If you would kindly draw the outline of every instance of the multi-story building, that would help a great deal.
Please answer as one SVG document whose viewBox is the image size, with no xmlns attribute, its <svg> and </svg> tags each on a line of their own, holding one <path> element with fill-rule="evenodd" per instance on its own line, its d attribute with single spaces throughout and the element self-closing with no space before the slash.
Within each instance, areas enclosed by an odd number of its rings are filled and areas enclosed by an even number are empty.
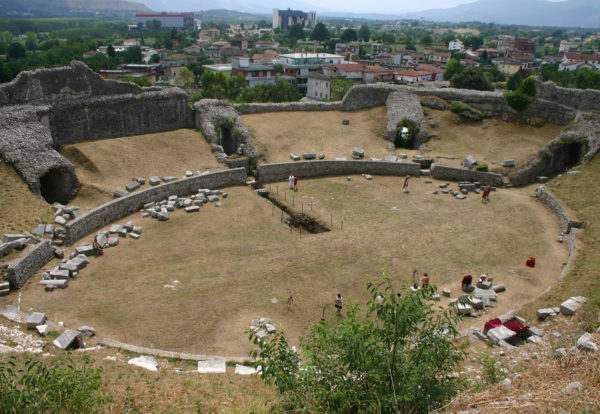
<svg viewBox="0 0 600 414">
<path fill-rule="evenodd" d="M 463 52 L 464 50 L 464 43 L 461 41 L 457 39 L 454 40 L 449 42 L 448 46 L 448 50 L 460 52 Z"/>
<path fill-rule="evenodd" d="M 517 37 L 515 40 L 514 47 L 516 50 L 531 53 L 535 53 L 535 43 L 531 42 L 528 38 L 524 37 Z"/>
<path fill-rule="evenodd" d="M 277 63 L 282 65 L 284 70 L 283 78 L 291 80 L 296 78 L 300 91 L 306 95 L 308 77 L 309 73 L 314 72 L 322 73 L 323 67 L 343 63 L 344 56 L 325 53 L 291 53 L 280 55 L 272 61 L 275 65 Z"/>
<path fill-rule="evenodd" d="M 165 12 L 158 14 L 136 14 L 136 23 L 142 23 L 146 24 L 155 20 L 160 22 L 160 28 L 163 29 L 191 30 L 195 29 L 194 13 L 192 12 L 173 14 L 169 14 Z"/>
<path fill-rule="evenodd" d="M 254 48 L 255 46 L 255 41 L 253 38 L 249 38 L 237 37 L 239 38 L 235 38 L 231 39 L 230 43 L 232 47 L 238 48 L 244 51 L 247 51 Z"/>
<path fill-rule="evenodd" d="M 263 83 L 268 84 L 276 84 L 276 77 L 273 64 L 256 63 L 252 63 L 248 57 L 234 57 L 232 60 L 232 69 L 231 76 L 234 77 L 240 74 L 246 79 L 246 83 L 249 88 L 257 84 Z"/>
<path fill-rule="evenodd" d="M 272 25 L 273 29 L 279 28 L 283 30 L 288 30 L 293 24 L 299 24 L 303 27 L 313 29 L 317 23 L 316 11 L 304 12 L 297 10 L 286 9 L 288 10 L 273 9 L 273 21 Z"/>
</svg>

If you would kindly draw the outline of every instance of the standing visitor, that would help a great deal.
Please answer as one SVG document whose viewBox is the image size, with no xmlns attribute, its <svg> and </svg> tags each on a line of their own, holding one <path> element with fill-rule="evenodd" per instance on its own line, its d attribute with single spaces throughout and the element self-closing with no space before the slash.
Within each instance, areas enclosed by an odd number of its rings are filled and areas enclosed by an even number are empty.
<svg viewBox="0 0 600 414">
<path fill-rule="evenodd" d="M 298 178 L 297 176 L 293 176 L 293 185 L 294 191 L 297 191 L 298 190 L 297 186 L 298 182 Z"/>
<path fill-rule="evenodd" d="M 410 175 L 407 175 L 404 181 L 403 186 L 403 192 L 405 193 L 409 193 L 409 183 Z"/>
<path fill-rule="evenodd" d="M 289 183 L 289 189 L 293 189 L 294 187 L 294 176 L 292 175 L 290 175 L 288 179 Z"/>
<path fill-rule="evenodd" d="M 336 312 L 338 316 L 341 316 L 341 313 L 343 305 L 343 299 L 341 295 L 341 294 L 338 293 L 336 297 L 335 302 Z"/>
</svg>

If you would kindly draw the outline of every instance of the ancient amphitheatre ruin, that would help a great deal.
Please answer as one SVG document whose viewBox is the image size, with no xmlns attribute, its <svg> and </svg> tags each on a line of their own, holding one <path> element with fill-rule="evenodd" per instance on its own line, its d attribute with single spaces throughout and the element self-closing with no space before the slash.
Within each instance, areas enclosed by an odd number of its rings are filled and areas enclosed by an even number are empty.
<svg viewBox="0 0 600 414">
<path fill-rule="evenodd" d="M 99 337 L 145 347 L 198 354 L 245 358 L 251 346 L 245 333 L 252 319 L 265 316 L 294 339 L 323 314 L 333 315 L 331 303 L 338 290 L 356 304 L 366 300 L 365 281 L 379 278 L 383 268 L 397 287 L 410 285 L 412 269 L 430 273 L 439 290 L 449 288 L 456 297 L 463 274 L 487 273 L 506 286 L 495 307 L 484 309 L 485 318 L 495 317 L 536 298 L 564 274 L 575 250 L 575 221 L 544 189 L 536 190 L 536 179 L 558 173 L 591 158 L 599 146 L 598 114 L 589 111 L 600 109 L 600 93 L 570 90 L 539 82 L 537 98 L 524 114 L 515 114 L 500 93 L 381 85 L 355 86 L 340 103 L 234 104 L 204 99 L 190 108 L 187 95 L 178 89 L 143 89 L 130 84 L 102 80 L 80 62 L 73 62 L 69 67 L 22 73 L 12 83 L 0 85 L 3 139 L 0 144 L 3 159 L 14 168 L 33 193 L 51 203 L 80 206 L 82 214 L 65 223 L 58 235 L 66 256 L 98 232 L 128 221 L 144 229 L 139 240 L 123 237 L 118 247 L 107 249 L 103 257 L 94 257 L 68 288 L 45 292 L 39 284 L 43 272 L 60 264 L 47 240 L 5 258 L 12 290 L 21 293 L 22 304 L 68 326 L 93 325 Z M 189 197 L 201 189 L 221 189 L 219 204 L 207 203 L 195 213 L 173 210 L 165 223 L 142 215 L 141 208 L 172 196 Z M 471 192 L 462 200 L 444 192 L 468 181 L 497 187 L 490 204 L 482 205 L 479 196 Z M 414 148 L 406 150 L 391 146 L 399 120 L 409 119 L 420 125 Z M 484 121 L 461 120 L 446 109 L 450 101 L 460 101 L 486 113 Z M 113 200 L 113 190 L 130 182 L 133 177 L 145 177 L 144 186 Z M 490 173 L 463 168 L 459 164 L 468 154 L 490 165 Z M 323 160 L 290 161 L 289 153 L 325 154 Z M 286 180 L 291 173 L 300 177 L 299 192 L 288 191 Z M 400 191 L 405 175 L 412 175 L 410 195 Z M 532 270 L 523 264 L 528 256 L 537 257 L 539 266 Z M 317 222 L 328 231 L 310 233 L 307 222 Z M 150 176 L 176 178 L 150 187 Z M 354 147 L 365 149 L 365 159 L 352 160 Z M 17 294 L 2 298 L 1 305 L 17 303 Z M 504 159 L 515 159 L 516 167 L 501 167 Z M 256 193 L 257 187 L 269 192 L 267 199 Z M 290 294 L 295 298 L 292 307 L 285 303 Z M 441 298 L 440 306 L 448 306 L 448 298 Z M 289 226 L 296 219 L 306 226 Z M 566 243 L 555 241 L 562 232 Z M 395 159 L 402 152 L 408 159 Z"/>
</svg>

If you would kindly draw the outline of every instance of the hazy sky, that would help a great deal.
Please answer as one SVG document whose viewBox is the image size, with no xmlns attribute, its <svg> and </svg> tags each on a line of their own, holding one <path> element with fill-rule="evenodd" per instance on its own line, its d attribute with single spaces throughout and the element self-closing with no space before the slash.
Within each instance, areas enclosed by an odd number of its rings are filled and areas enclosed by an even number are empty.
<svg viewBox="0 0 600 414">
<path fill-rule="evenodd" d="M 337 10 L 357 12 L 369 12 L 374 13 L 387 12 L 400 13 L 398 12 L 416 11 L 435 8 L 447 8 L 456 6 L 462 4 L 470 3 L 476 0 L 432 0 L 426 1 L 404 0 L 377 0 L 373 1 L 357 0 L 329 0 L 325 2 L 317 0 L 301 0 L 305 3 Z"/>
</svg>

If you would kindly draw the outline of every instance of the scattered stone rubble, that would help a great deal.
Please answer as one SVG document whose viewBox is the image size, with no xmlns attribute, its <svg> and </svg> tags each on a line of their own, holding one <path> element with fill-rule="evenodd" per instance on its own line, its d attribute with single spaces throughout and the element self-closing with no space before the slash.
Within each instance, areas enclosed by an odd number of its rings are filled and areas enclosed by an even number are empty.
<svg viewBox="0 0 600 414">
<path fill-rule="evenodd" d="M 478 182 L 462 181 L 458 183 L 459 190 L 454 190 L 450 188 L 451 182 L 446 182 L 439 185 L 440 190 L 434 190 L 432 194 L 436 195 L 440 193 L 445 194 L 449 194 L 460 200 L 464 200 L 469 193 L 481 194 L 481 190 L 483 186 Z M 490 187 L 492 191 L 497 191 L 497 187 Z"/>
<path fill-rule="evenodd" d="M 262 317 L 257 319 L 252 320 L 250 325 L 249 330 L 255 333 L 256 337 L 260 340 L 264 339 L 270 334 L 276 333 L 275 325 L 271 324 L 271 320 L 267 318 Z"/>
<path fill-rule="evenodd" d="M 62 260 L 61 264 L 50 270 L 43 271 L 42 280 L 38 283 L 45 287 L 45 291 L 52 291 L 56 288 L 65 289 L 68 285 L 70 280 L 77 279 L 81 271 L 90 262 L 89 257 L 97 254 L 93 246 L 85 241 L 75 248 L 73 253 L 67 258 Z M 112 224 L 108 231 L 100 231 L 95 235 L 95 239 L 103 249 L 117 246 L 119 243 L 119 237 L 129 237 L 135 239 L 139 239 L 142 232 L 141 226 L 134 226 L 132 221 L 122 224 Z"/>
<path fill-rule="evenodd" d="M 144 205 L 142 211 L 142 217 L 151 217 L 161 221 L 167 221 L 170 217 L 169 213 L 175 211 L 175 209 L 183 209 L 188 213 L 197 212 L 203 204 L 214 203 L 215 206 L 220 207 L 221 205 L 219 197 L 226 198 L 229 194 L 221 190 L 199 189 L 197 194 L 186 197 L 179 197 L 176 195 L 170 195 L 167 199 L 156 202 L 151 202 Z"/>
<path fill-rule="evenodd" d="M 585 302 L 587 298 L 580 296 L 576 297 L 572 297 L 566 301 L 562 303 L 559 307 L 551 308 L 544 308 L 536 310 L 536 316 L 541 320 L 545 320 L 546 318 L 558 315 L 559 313 L 568 316 L 573 315 Z"/>
</svg>

